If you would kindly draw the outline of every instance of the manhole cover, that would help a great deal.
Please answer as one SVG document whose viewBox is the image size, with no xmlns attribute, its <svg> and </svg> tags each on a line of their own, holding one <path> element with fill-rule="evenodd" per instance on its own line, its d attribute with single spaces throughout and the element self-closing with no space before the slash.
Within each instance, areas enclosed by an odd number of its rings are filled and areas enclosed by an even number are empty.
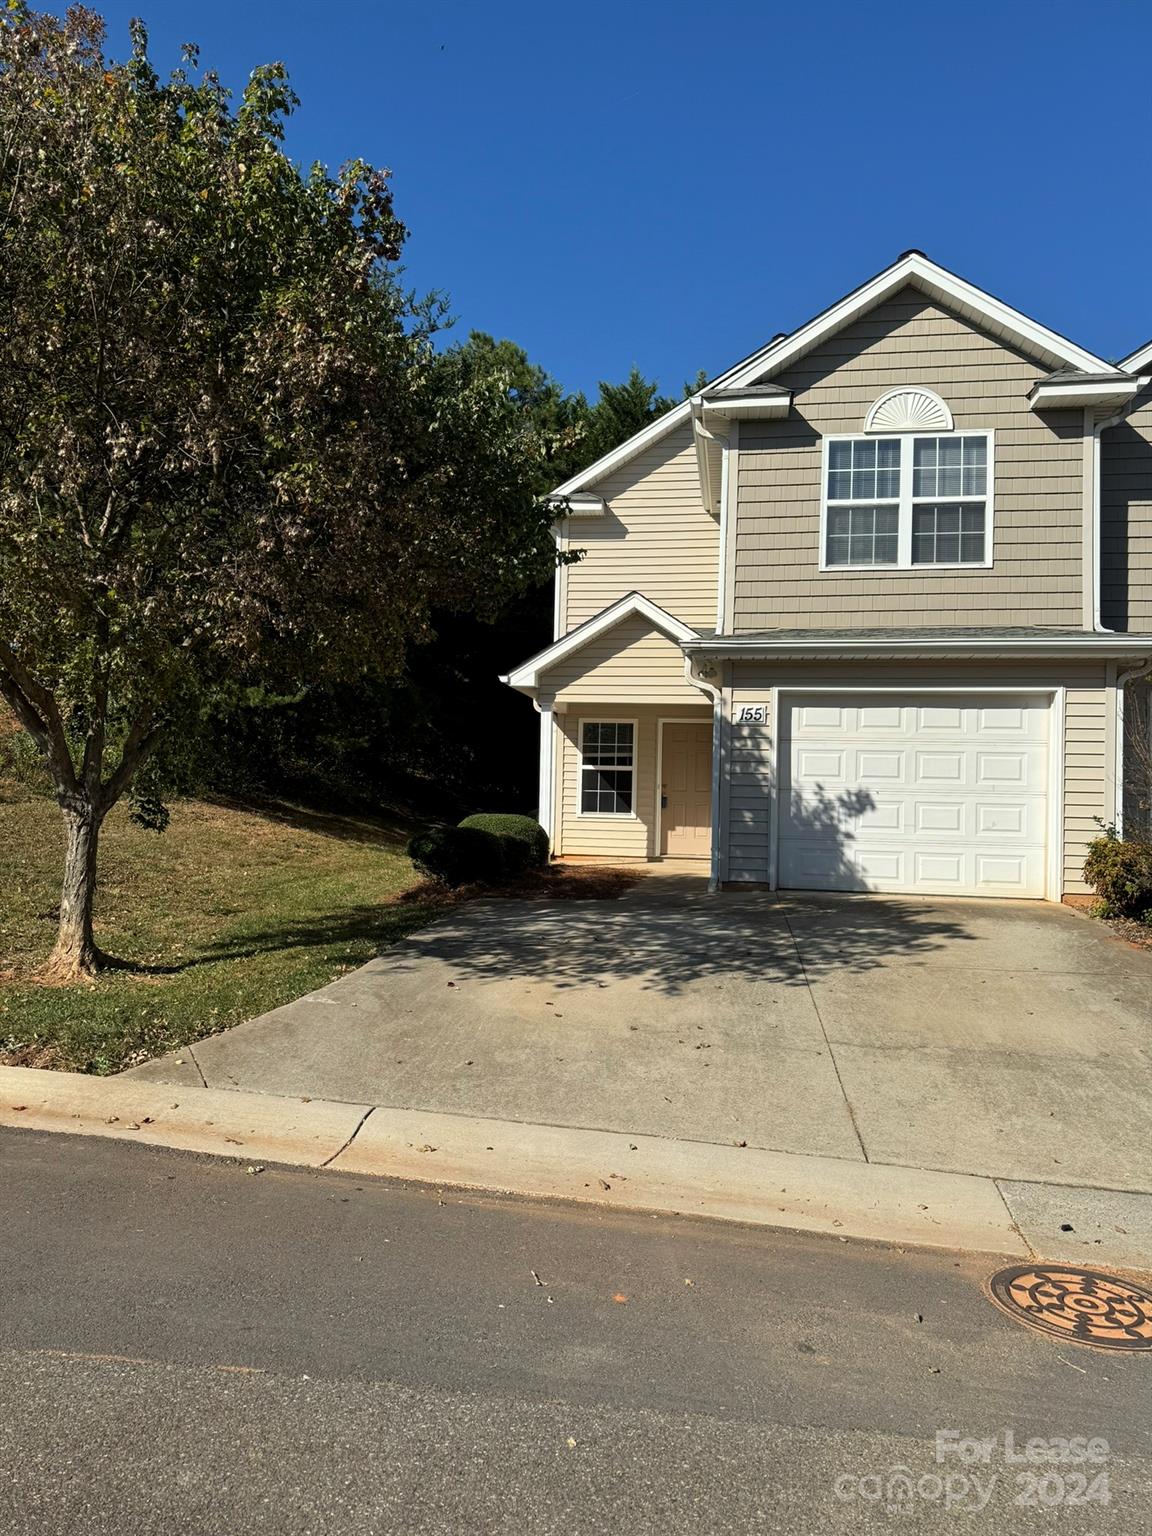
<svg viewBox="0 0 1152 1536">
<path fill-rule="evenodd" d="M 991 1300 L 1006 1314 L 1054 1338 L 1104 1349 L 1152 1350 L 1152 1291 L 1124 1280 L 1098 1272 L 1065 1265 L 1023 1264 L 1005 1268 L 993 1275 L 987 1286 Z"/>
</svg>

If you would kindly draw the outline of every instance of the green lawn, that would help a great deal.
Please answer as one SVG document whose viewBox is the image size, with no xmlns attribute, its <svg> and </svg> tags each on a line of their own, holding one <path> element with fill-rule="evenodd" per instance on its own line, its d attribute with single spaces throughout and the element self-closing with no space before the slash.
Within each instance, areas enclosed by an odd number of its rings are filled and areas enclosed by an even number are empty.
<svg viewBox="0 0 1152 1536">
<path fill-rule="evenodd" d="M 433 900 L 398 904 L 397 897 L 416 880 L 403 850 L 407 830 L 295 812 L 263 814 L 192 800 L 174 805 L 169 830 L 159 835 L 132 825 L 122 807 L 111 814 L 102 839 L 96 938 L 106 951 L 150 970 L 112 972 L 93 983 L 63 987 L 38 987 L 30 974 L 49 953 L 54 937 L 61 851 L 59 813 L 54 802 L 38 798 L 0 801 L 0 1061 L 106 1074 L 202 1037 L 313 990 L 429 920 L 441 909 Z"/>
</svg>

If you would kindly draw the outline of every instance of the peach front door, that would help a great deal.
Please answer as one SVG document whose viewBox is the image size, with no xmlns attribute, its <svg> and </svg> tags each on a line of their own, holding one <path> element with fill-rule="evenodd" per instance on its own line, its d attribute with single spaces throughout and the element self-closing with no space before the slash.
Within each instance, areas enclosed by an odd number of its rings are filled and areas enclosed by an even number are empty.
<svg viewBox="0 0 1152 1536">
<path fill-rule="evenodd" d="M 712 727 L 710 723 L 687 723 L 665 722 L 662 726 L 661 777 L 660 853 L 668 857 L 709 858 L 711 849 Z"/>
</svg>

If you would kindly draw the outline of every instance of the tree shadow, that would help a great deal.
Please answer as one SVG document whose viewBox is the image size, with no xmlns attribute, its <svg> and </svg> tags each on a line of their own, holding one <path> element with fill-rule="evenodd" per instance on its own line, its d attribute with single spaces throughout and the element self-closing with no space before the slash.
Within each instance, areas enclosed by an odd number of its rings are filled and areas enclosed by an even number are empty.
<svg viewBox="0 0 1152 1536">
<path fill-rule="evenodd" d="M 216 795 L 201 796 L 205 801 L 250 814 L 281 825 L 342 841 L 395 848 L 405 846 L 418 825 L 399 812 L 389 816 L 371 817 L 320 811 L 290 802 L 259 796 Z"/>
<path fill-rule="evenodd" d="M 799 986 L 822 976 L 873 972 L 894 963 L 922 960 L 959 941 L 977 941 L 963 923 L 940 913 L 925 899 L 857 894 L 868 891 L 850 852 L 862 819 L 875 811 L 876 801 L 865 788 L 829 793 L 819 786 L 817 794 L 793 801 L 790 823 L 811 836 L 817 870 L 824 884 L 839 884 L 837 893 L 772 892 L 753 888 L 709 893 L 706 876 L 650 873 L 620 898 L 577 903 L 483 898 L 462 905 L 418 910 L 405 925 L 399 907 L 358 907 L 329 918 L 273 926 L 220 941 L 188 965 L 250 957 L 269 950 L 337 944 L 367 937 L 377 943 L 380 985 L 438 961 L 463 977 L 496 982 L 546 982 L 565 989 L 597 991 L 623 981 L 672 998 L 709 982 Z M 409 930 L 405 944 L 389 948 Z"/>
</svg>

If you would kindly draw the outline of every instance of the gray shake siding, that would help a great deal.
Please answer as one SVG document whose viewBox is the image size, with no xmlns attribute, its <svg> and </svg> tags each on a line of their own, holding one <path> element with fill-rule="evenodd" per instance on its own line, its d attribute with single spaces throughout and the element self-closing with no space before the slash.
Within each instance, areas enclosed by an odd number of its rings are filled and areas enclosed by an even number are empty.
<svg viewBox="0 0 1152 1536">
<path fill-rule="evenodd" d="M 1102 432 L 1101 487 L 1101 606 L 1103 623 L 1109 628 L 1143 634 L 1152 633 L 1152 388 L 1136 401 L 1136 407 L 1120 425 Z"/>
<path fill-rule="evenodd" d="M 741 424 L 736 510 L 732 528 L 735 562 L 733 627 L 737 632 L 789 627 L 1026 625 L 1078 627 L 1082 620 L 1083 414 L 1075 410 L 1037 415 L 1027 404 L 1028 389 L 1049 370 L 948 313 L 914 289 L 906 289 L 825 343 L 773 380 L 794 390 L 794 408 L 788 420 Z M 901 385 L 924 385 L 936 391 L 951 408 L 957 429 L 995 430 L 994 567 L 943 572 L 821 573 L 819 547 L 822 439 L 828 435 L 861 433 L 867 408 L 882 394 Z"/>
</svg>

